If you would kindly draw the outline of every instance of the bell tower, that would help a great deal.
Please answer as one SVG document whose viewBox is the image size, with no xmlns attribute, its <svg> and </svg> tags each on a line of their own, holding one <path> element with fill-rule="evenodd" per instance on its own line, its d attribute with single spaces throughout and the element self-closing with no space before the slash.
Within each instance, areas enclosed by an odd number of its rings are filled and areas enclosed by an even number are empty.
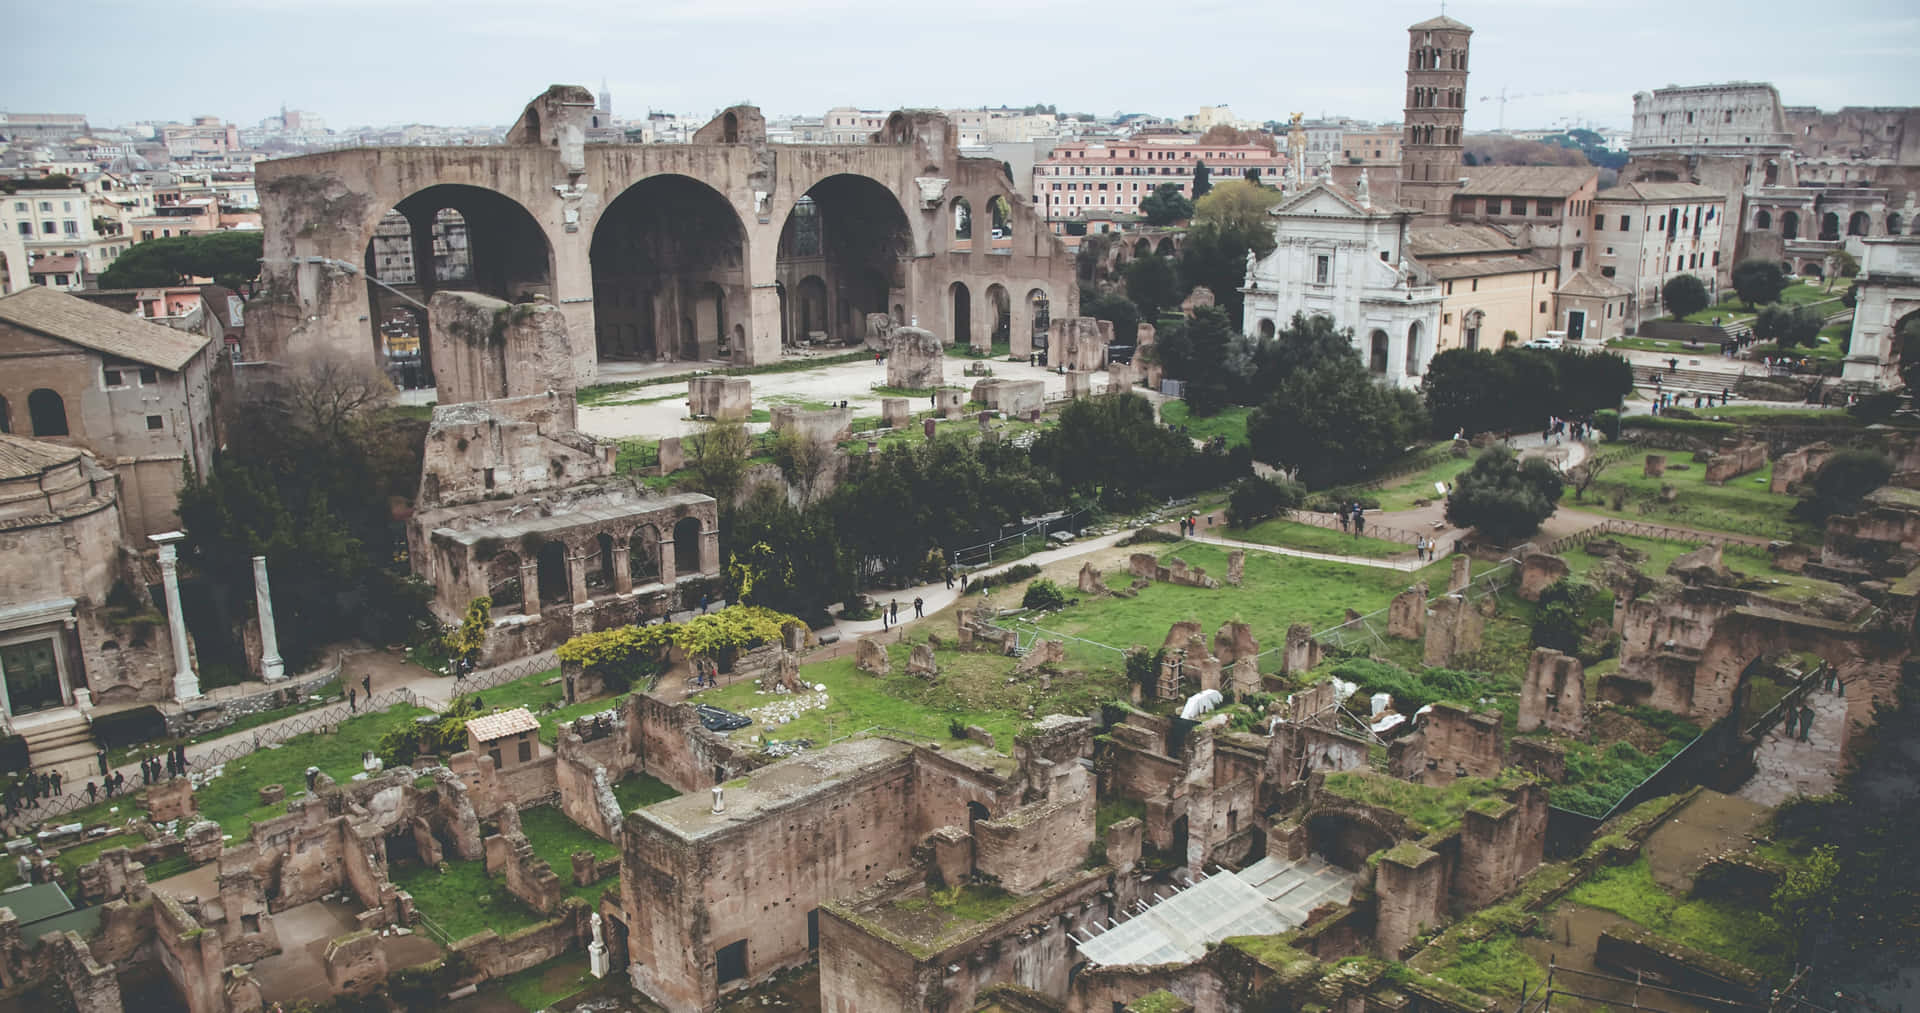
<svg viewBox="0 0 1920 1013">
<path fill-rule="evenodd" d="M 1397 200 L 1401 205 L 1435 215 L 1446 215 L 1462 167 L 1462 141 L 1471 27 L 1443 15 L 1411 25 L 1402 153 Z"/>
</svg>

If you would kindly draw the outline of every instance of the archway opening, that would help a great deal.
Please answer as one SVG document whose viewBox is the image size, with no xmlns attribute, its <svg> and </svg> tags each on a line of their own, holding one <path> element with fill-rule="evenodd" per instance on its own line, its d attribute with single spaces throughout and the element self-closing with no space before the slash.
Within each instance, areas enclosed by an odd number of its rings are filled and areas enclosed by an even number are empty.
<svg viewBox="0 0 1920 1013">
<path fill-rule="evenodd" d="M 962 252 L 970 251 L 972 247 L 972 210 L 969 201 L 964 197 L 957 197 L 952 201 L 951 208 L 953 230 L 951 250 Z"/>
<path fill-rule="evenodd" d="M 686 517 L 678 521 L 673 527 L 673 543 L 677 575 L 694 574 L 700 572 L 700 543 L 702 536 L 701 522 L 695 517 Z"/>
<path fill-rule="evenodd" d="M 1818 279 L 1824 277 L 1824 270 L 1821 262 L 1809 260 L 1802 263 L 1801 273 L 1805 276 Z"/>
<path fill-rule="evenodd" d="M 548 541 L 541 545 L 537 553 L 537 580 L 538 596 L 543 607 L 569 601 L 571 596 L 571 589 L 568 571 L 565 545 L 557 541 Z"/>
<path fill-rule="evenodd" d="M 1762 209 L 1757 212 L 1754 223 L 1755 230 L 1770 230 L 1772 226 L 1772 216 L 1767 210 Z"/>
<path fill-rule="evenodd" d="M 470 291 L 511 302 L 530 302 L 536 295 L 553 296 L 553 253 L 539 222 L 520 203 L 494 190 L 462 184 L 437 184 L 416 192 L 395 204 L 376 224 L 364 250 L 371 336 L 379 359 L 397 387 L 432 386 L 432 340 L 425 308 L 433 293 L 443 290 Z"/>
<path fill-rule="evenodd" d="M 1484 320 L 1484 312 L 1476 309 L 1470 311 L 1463 315 L 1462 345 L 1467 350 L 1471 351 L 1480 349 L 1480 335 Z"/>
<path fill-rule="evenodd" d="M 1309 817 L 1307 829 L 1310 851 L 1323 857 L 1330 863 L 1355 872 L 1366 872 L 1366 858 L 1374 852 L 1394 846 L 1394 838 L 1379 827 L 1341 812 L 1322 812 Z"/>
<path fill-rule="evenodd" d="M 949 333 L 946 339 L 949 343 L 969 345 L 972 343 L 971 300 L 970 292 L 964 283 L 955 282 L 950 286 L 949 297 Z"/>
<path fill-rule="evenodd" d="M 988 808 L 983 804 L 977 801 L 967 801 L 967 807 L 969 824 L 978 821 L 985 821 L 991 818 Z"/>
<path fill-rule="evenodd" d="M 1819 239 L 1829 241 L 1840 239 L 1840 219 L 1837 213 L 1829 212 L 1822 216 Z"/>
<path fill-rule="evenodd" d="M 1897 236 L 1902 234 L 1903 226 L 1903 220 L 1900 214 L 1896 213 L 1888 213 L 1886 220 L 1886 231 L 1889 236 Z"/>
<path fill-rule="evenodd" d="M 811 340 L 816 333 L 823 339 L 827 337 L 828 292 L 825 282 L 815 274 L 800 280 L 794 291 L 793 308 L 794 316 L 792 330 L 798 340 Z"/>
<path fill-rule="evenodd" d="M 595 556 L 589 560 L 585 582 L 590 592 L 607 593 L 615 586 L 614 553 L 614 541 L 611 535 L 604 533 L 597 535 L 594 542 Z"/>
<path fill-rule="evenodd" d="M 1386 332 L 1376 329 L 1371 334 L 1370 340 L 1369 371 L 1377 376 L 1384 376 L 1387 370 L 1389 355 L 1390 338 Z"/>
<path fill-rule="evenodd" d="M 38 437 L 70 435 L 63 397 L 51 389 L 41 388 L 32 391 L 27 399 L 33 437 Z"/>
<path fill-rule="evenodd" d="M 1034 350 L 1040 350 L 1046 346 L 1050 325 L 1050 299 L 1044 290 L 1036 288 L 1029 291 L 1026 297 L 1029 319 L 1029 332 Z M 1135 335 L 1122 335 L 1116 334 L 1113 339 L 1117 343 L 1131 345 Z"/>
<path fill-rule="evenodd" d="M 1260 340 L 1264 341 L 1275 339 L 1277 331 L 1274 321 L 1268 318 L 1260 318 L 1257 327 L 1257 333 Z"/>
<path fill-rule="evenodd" d="M 1420 361 L 1421 327 L 1419 321 L 1414 321 L 1409 326 L 1406 344 L 1404 369 L 1405 375 L 1411 377 L 1420 375 Z"/>
<path fill-rule="evenodd" d="M 715 189 L 686 175 L 651 176 L 629 187 L 609 204 L 594 230 L 590 248 L 598 352 L 600 359 L 661 360 L 696 360 L 717 356 L 729 321 L 747 319 L 748 296 L 744 263 L 745 235 L 735 208 Z"/>
<path fill-rule="evenodd" d="M 818 299 L 794 308 L 795 319 L 789 332 L 795 342 L 817 332 L 842 343 L 864 340 L 866 315 L 885 312 L 905 288 L 902 258 L 912 250 L 911 225 L 895 194 L 880 183 L 863 175 L 837 174 L 814 183 L 795 203 L 782 229 L 776 261 L 776 280 L 796 291 L 810 277 L 819 286 L 806 297 Z M 799 317 L 804 311 L 811 322 L 802 327 Z"/>
<path fill-rule="evenodd" d="M 1011 332 L 1011 311 L 1010 298 L 1006 290 L 1002 285 L 995 283 L 988 286 L 985 294 L 988 308 L 992 317 L 988 338 L 990 346 L 1004 344 L 1009 341 Z"/>
<path fill-rule="evenodd" d="M 1847 235 L 1852 236 L 1867 236 L 1870 231 L 1870 216 L 1863 210 L 1852 214 L 1848 220 Z"/>
<path fill-rule="evenodd" d="M 628 538 L 629 554 L 628 566 L 630 577 L 635 585 L 656 582 L 660 579 L 659 532 L 650 525 L 641 525 Z"/>
<path fill-rule="evenodd" d="M 1799 215 L 1793 211 L 1783 212 L 1781 227 L 1783 238 L 1791 240 L 1798 238 L 1799 224 Z"/>
<path fill-rule="evenodd" d="M 496 555 L 487 562 L 488 595 L 492 600 L 495 610 L 524 604 L 525 599 L 522 578 L 522 565 L 519 555 L 507 550 Z"/>
<path fill-rule="evenodd" d="M 990 240 L 987 248 L 990 253 L 1011 253 L 1011 241 L 1013 237 L 1012 216 L 1010 206 L 1004 196 L 996 195 L 989 199 L 988 204 L 990 223 Z"/>
<path fill-rule="evenodd" d="M 1133 244 L 1133 253 L 1136 258 L 1143 258 L 1152 254 L 1153 248 L 1151 241 L 1143 236 Z"/>
<path fill-rule="evenodd" d="M 1164 257 L 1173 257 L 1177 255 L 1177 250 L 1174 242 L 1171 237 L 1163 237 L 1158 243 L 1155 249 L 1155 253 L 1159 256 Z"/>
</svg>

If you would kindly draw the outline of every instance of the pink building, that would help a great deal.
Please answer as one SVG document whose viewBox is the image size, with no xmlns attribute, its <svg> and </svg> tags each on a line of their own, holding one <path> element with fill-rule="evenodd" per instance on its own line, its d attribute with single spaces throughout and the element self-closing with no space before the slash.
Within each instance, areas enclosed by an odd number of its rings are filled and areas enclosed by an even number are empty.
<svg viewBox="0 0 1920 1013">
<path fill-rule="evenodd" d="M 1057 146 L 1050 157 L 1035 164 L 1032 193 L 1035 210 L 1046 219 L 1083 219 L 1090 210 L 1132 214 L 1138 212 L 1139 202 L 1161 184 L 1172 183 L 1184 194 L 1190 196 L 1195 163 L 1205 162 L 1215 183 L 1246 176 L 1249 171 L 1257 171 L 1262 182 L 1277 184 L 1287 164 L 1287 155 L 1258 144 L 1236 145 L 1199 145 L 1192 136 L 1172 136 L 1068 143 Z"/>
</svg>

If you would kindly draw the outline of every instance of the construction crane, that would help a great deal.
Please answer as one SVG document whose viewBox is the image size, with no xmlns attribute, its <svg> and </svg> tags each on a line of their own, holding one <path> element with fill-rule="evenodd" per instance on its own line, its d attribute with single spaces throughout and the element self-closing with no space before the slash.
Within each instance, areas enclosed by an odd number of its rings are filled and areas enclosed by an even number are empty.
<svg viewBox="0 0 1920 1013">
<path fill-rule="evenodd" d="M 1504 117 L 1507 104 L 1510 101 L 1572 94 L 1567 90 L 1519 94 L 1509 94 L 1507 87 L 1503 86 L 1498 94 L 1481 96 L 1477 100 L 1481 102 L 1494 101 L 1499 103 L 1498 131 L 1504 132 Z"/>
</svg>

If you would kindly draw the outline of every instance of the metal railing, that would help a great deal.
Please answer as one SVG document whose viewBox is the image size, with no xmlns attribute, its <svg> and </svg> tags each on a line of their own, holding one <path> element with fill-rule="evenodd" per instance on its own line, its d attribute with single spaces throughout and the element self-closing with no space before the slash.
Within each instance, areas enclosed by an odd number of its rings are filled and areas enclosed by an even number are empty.
<svg viewBox="0 0 1920 1013">
<path fill-rule="evenodd" d="M 1092 515 L 1090 510 L 1082 509 L 1058 518 L 1040 521 L 1024 527 L 1012 534 L 986 542 L 953 550 L 950 556 L 953 565 L 972 567 L 993 565 L 997 559 L 1004 559 L 1014 555 L 1025 555 L 1033 551 L 1030 540 L 1038 539 L 1043 549 L 1052 530 L 1077 529 Z"/>
</svg>

